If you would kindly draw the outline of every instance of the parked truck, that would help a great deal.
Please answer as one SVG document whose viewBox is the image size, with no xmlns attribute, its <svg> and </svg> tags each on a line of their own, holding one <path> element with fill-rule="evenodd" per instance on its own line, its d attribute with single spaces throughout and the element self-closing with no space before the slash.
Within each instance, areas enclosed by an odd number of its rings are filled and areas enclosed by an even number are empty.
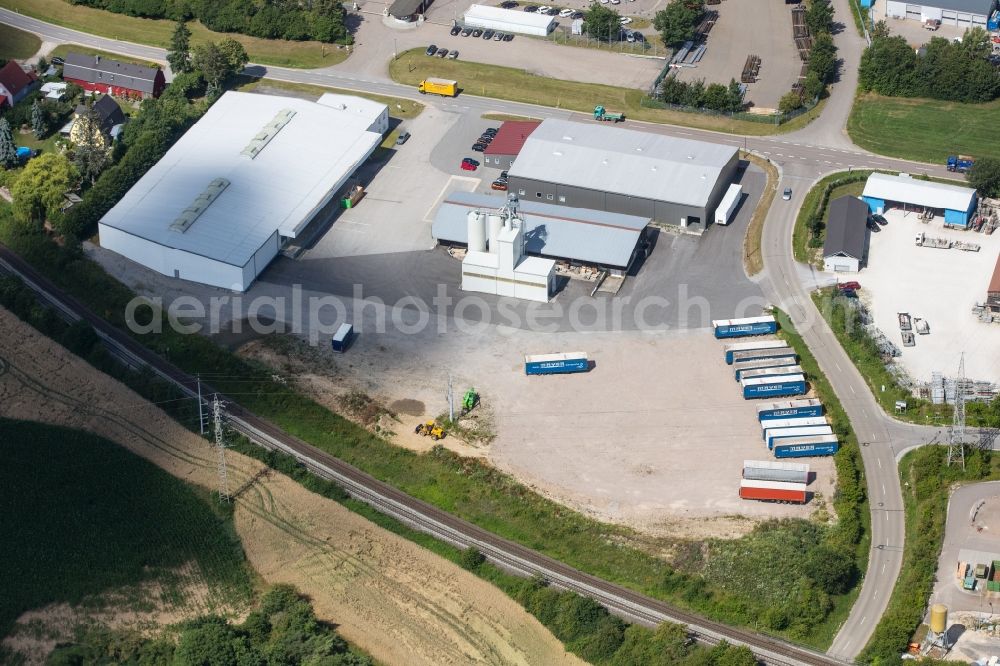
<svg viewBox="0 0 1000 666">
<path fill-rule="evenodd" d="M 743 479 L 740 484 L 739 495 L 742 499 L 746 499 L 786 503 L 795 503 L 802 504 L 807 501 L 807 485 L 803 483 L 757 480 Z"/>
<path fill-rule="evenodd" d="M 741 381 L 744 399 L 791 396 L 804 394 L 806 390 L 805 376 L 801 374 L 774 377 L 746 379 Z"/>
<path fill-rule="evenodd" d="M 953 155 L 947 157 L 946 166 L 948 171 L 953 172 L 966 173 L 974 164 L 974 158 L 966 155 Z"/>
<path fill-rule="evenodd" d="M 839 449 L 839 443 L 835 435 L 828 435 L 800 439 L 802 440 L 785 440 L 775 445 L 773 452 L 777 459 L 823 456 L 835 455 Z"/>
<path fill-rule="evenodd" d="M 727 338 L 772 334 L 777 331 L 777 322 L 773 316 L 765 315 L 766 316 L 727 320 L 712 320 L 715 337 L 720 339 Z"/>
<path fill-rule="evenodd" d="M 732 365 L 747 361 L 771 359 L 769 360 L 786 360 L 792 363 L 797 362 L 797 354 L 789 347 L 785 346 L 780 348 L 764 349 L 734 352 L 732 355 L 733 361 Z"/>
<path fill-rule="evenodd" d="M 796 400 L 767 403 L 757 407 L 757 412 L 758 419 L 760 422 L 800 416 L 821 416 L 825 412 L 819 399 L 800 399 Z"/>
<path fill-rule="evenodd" d="M 832 426 L 827 425 L 818 425 L 806 427 L 788 427 L 784 428 L 768 429 L 765 434 L 765 439 L 768 450 L 773 450 L 774 446 L 779 443 L 784 439 L 797 439 L 805 437 L 822 436 L 828 436 L 833 434 Z"/>
<path fill-rule="evenodd" d="M 726 363 L 732 365 L 734 361 L 733 354 L 745 351 L 756 351 L 770 349 L 780 349 L 788 347 L 787 343 L 781 340 L 755 340 L 728 344 L 724 347 Z"/>
<path fill-rule="evenodd" d="M 915 235 L 915 243 L 917 246 L 924 247 L 942 249 L 947 249 L 951 247 L 951 241 L 940 238 L 928 237 L 922 232 Z"/>
<path fill-rule="evenodd" d="M 745 460 L 743 468 L 743 478 L 747 479 L 767 481 L 776 481 L 798 483 L 808 483 L 810 471 L 809 464 L 766 461 Z"/>
<path fill-rule="evenodd" d="M 599 121 L 622 122 L 625 120 L 625 113 L 615 113 L 609 112 L 601 105 L 595 106 L 594 115 L 594 119 Z"/>
<path fill-rule="evenodd" d="M 559 374 L 585 372 L 589 370 L 589 362 L 587 354 L 583 352 L 571 352 L 537 355 L 528 355 L 524 357 L 525 367 L 525 374 L 530 375 Z"/>
<path fill-rule="evenodd" d="M 458 81 L 435 78 L 430 78 L 422 80 L 418 86 L 418 91 L 422 94 L 430 93 L 448 97 L 455 97 L 458 93 Z"/>
</svg>

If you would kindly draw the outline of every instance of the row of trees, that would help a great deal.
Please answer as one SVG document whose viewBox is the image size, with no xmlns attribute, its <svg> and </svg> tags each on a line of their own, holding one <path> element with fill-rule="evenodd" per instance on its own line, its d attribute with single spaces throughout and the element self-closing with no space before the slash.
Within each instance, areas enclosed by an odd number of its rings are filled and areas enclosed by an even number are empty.
<svg viewBox="0 0 1000 666">
<path fill-rule="evenodd" d="M 743 97 L 738 83 L 733 78 L 728 85 L 713 83 L 706 85 L 702 78 L 691 82 L 685 82 L 672 75 L 662 80 L 660 100 L 669 104 L 708 109 L 726 112 L 737 112 L 743 108 Z"/>
<path fill-rule="evenodd" d="M 205 616 L 183 624 L 176 641 L 166 637 L 147 639 L 136 633 L 93 628 L 83 634 L 77 644 L 57 648 L 47 662 L 51 666 L 87 666 L 110 663 L 165 664 L 184 666 L 225 665 L 229 666 L 296 665 L 313 664 L 327 666 L 370 666 L 374 663 L 368 656 L 355 652 L 334 629 L 318 620 L 309 601 L 290 586 L 280 585 L 269 591 L 262 599 L 260 608 L 251 612 L 242 624 L 234 624 L 219 616 Z"/>
<path fill-rule="evenodd" d="M 192 49 L 190 45 L 191 32 L 185 20 L 179 20 L 176 25 L 167 54 L 168 64 L 175 75 L 196 72 L 207 82 L 207 94 L 211 102 L 221 93 L 221 87 L 224 81 L 240 73 L 249 61 L 248 53 L 239 41 L 232 39 L 225 39 L 218 43 L 210 42 L 197 45 Z"/>
<path fill-rule="evenodd" d="M 872 33 L 872 43 L 863 53 L 859 69 L 859 84 L 862 89 L 888 96 L 907 97 L 922 97 L 961 102 L 986 102 L 1000 97 L 1000 69 L 989 61 L 992 49 L 988 32 L 978 27 L 968 30 L 960 43 L 937 37 L 932 38 L 917 54 L 902 36 L 891 36 L 884 22 L 879 22 Z"/>
<path fill-rule="evenodd" d="M 779 102 L 779 112 L 788 113 L 802 107 L 805 100 L 812 100 L 819 97 L 836 72 L 837 66 L 837 51 L 832 35 L 834 10 L 829 0 L 809 0 L 807 3 L 805 21 L 812 37 L 812 44 L 807 65 L 807 74 L 801 89 L 794 89 L 782 97 Z"/>
<path fill-rule="evenodd" d="M 303 2 L 296 0 L 269 0 L 265 2 L 247 2 L 243 0 L 67 0 L 72 4 L 85 5 L 131 16 L 180 20 L 196 19 L 211 30 L 229 33 L 237 33 L 268 39 L 305 40 L 349 44 L 352 40 L 346 25 L 346 11 L 339 0 L 310 0 Z"/>
</svg>

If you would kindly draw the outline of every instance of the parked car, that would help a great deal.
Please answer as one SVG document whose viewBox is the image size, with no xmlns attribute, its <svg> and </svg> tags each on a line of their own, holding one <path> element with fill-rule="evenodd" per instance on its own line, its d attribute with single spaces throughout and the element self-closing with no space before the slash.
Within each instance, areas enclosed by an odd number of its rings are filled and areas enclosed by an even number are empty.
<svg viewBox="0 0 1000 666">
<path fill-rule="evenodd" d="M 871 232 L 877 233 L 881 231 L 881 227 L 873 220 L 869 219 L 866 225 Z"/>
<path fill-rule="evenodd" d="M 559 12 L 559 16 L 563 18 L 569 18 L 574 12 L 574 10 L 570 8 L 564 8 Z"/>
<path fill-rule="evenodd" d="M 534 5 L 528 5 L 523 8 L 523 11 L 530 13 L 534 13 L 538 12 L 539 7 Z"/>
<path fill-rule="evenodd" d="M 883 216 L 879 214 L 872 214 L 870 218 L 877 223 L 883 226 L 887 225 L 887 219 Z"/>
<path fill-rule="evenodd" d="M 538 12 L 546 15 L 551 8 L 552 7 L 543 5 L 544 6 L 539 6 L 537 10 Z"/>
<path fill-rule="evenodd" d="M 411 134 L 407 131 L 403 131 L 398 135 L 394 145 L 403 145 L 410 138 Z"/>
<path fill-rule="evenodd" d="M 497 32 L 494 37 L 494 41 L 502 41 L 505 35 L 505 34 L 501 32 Z"/>
<path fill-rule="evenodd" d="M 432 44 L 432 45 L 428 46 L 428 47 L 425 52 L 425 55 L 430 56 L 434 56 L 437 51 L 437 46 Z"/>
<path fill-rule="evenodd" d="M 503 41 L 508 42 L 512 41 L 514 38 L 514 34 L 512 33 L 506 33 L 504 36 Z"/>
<path fill-rule="evenodd" d="M 571 16 L 572 19 L 581 19 L 585 17 L 585 16 L 584 12 L 580 11 L 575 11 Z"/>
<path fill-rule="evenodd" d="M 856 281 L 848 281 L 837 284 L 840 290 L 852 290 L 856 291 L 861 289 L 861 285 Z"/>
<path fill-rule="evenodd" d="M 490 40 L 496 32 L 492 29 L 487 29 L 483 34 L 482 36 L 484 40 Z"/>
<path fill-rule="evenodd" d="M 518 6 L 520 4 L 515 0 L 506 0 L 500 4 L 500 7 L 506 9 L 512 9 Z"/>
<path fill-rule="evenodd" d="M 478 165 L 474 163 L 470 162 L 463 161 L 461 164 L 461 169 L 468 171 L 476 171 Z"/>
<path fill-rule="evenodd" d="M 467 158 L 463 158 L 463 162 L 472 164 L 476 166 L 477 166 L 481 165 L 479 161 L 475 159 L 470 157 L 465 157 Z"/>
<path fill-rule="evenodd" d="M 626 41 L 630 43 L 635 43 L 636 40 L 635 35 L 633 31 L 627 30 L 629 31 L 625 31 L 625 41 Z"/>
<path fill-rule="evenodd" d="M 508 172 L 509 171 L 505 170 L 500 173 L 500 179 L 502 179 L 506 181 L 508 177 Z"/>
<path fill-rule="evenodd" d="M 483 133 L 484 135 L 488 135 L 495 136 L 498 132 L 499 128 L 494 128 L 490 127 L 492 128 L 487 128 Z"/>
<path fill-rule="evenodd" d="M 508 191 L 508 186 L 506 182 L 497 180 L 491 184 L 491 189 L 499 191 Z"/>
<path fill-rule="evenodd" d="M 488 144 L 477 142 L 471 146 L 471 150 L 477 152 L 484 152 L 488 145 Z"/>
<path fill-rule="evenodd" d="M 456 25 L 452 27 L 450 31 L 450 35 L 454 36 L 459 35 L 462 29 L 460 26 Z"/>
<path fill-rule="evenodd" d="M 623 25 L 627 25 L 633 22 L 633 18 L 626 16 L 620 18 L 620 23 Z"/>
<path fill-rule="evenodd" d="M 457 59 L 459 55 L 459 51 L 455 50 L 454 50 L 449 53 L 447 57 L 450 59 Z"/>
<path fill-rule="evenodd" d="M 479 28 L 475 28 L 472 33 L 472 37 L 478 38 L 479 37 L 483 34 L 483 30 Z"/>
<path fill-rule="evenodd" d="M 792 196 L 792 188 L 785 188 L 785 189 L 782 196 L 783 200 L 790 200 Z"/>
<path fill-rule="evenodd" d="M 462 37 L 467 37 L 471 35 L 473 31 L 473 28 L 469 27 L 465 27 L 461 32 Z"/>
<path fill-rule="evenodd" d="M 444 58 L 448 55 L 449 51 L 448 49 L 440 49 L 440 51 L 439 49 L 435 55 L 438 57 L 443 58 Z"/>
</svg>

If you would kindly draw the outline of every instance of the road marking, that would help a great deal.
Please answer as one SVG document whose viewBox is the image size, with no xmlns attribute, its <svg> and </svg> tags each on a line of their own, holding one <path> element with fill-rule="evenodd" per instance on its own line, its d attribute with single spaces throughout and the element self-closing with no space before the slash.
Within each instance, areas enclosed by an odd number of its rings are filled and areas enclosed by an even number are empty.
<svg viewBox="0 0 1000 666">
<path fill-rule="evenodd" d="M 878 457 L 877 461 L 880 468 L 882 467 L 881 459 L 879 458 Z"/>
<path fill-rule="evenodd" d="M 886 489 L 884 483 L 882 485 L 883 495 L 887 495 Z M 888 514 L 886 514 L 886 515 L 888 519 Z"/>
<path fill-rule="evenodd" d="M 867 616 L 863 616 L 861 620 L 861 624 L 864 625 L 865 621 Z"/>
<path fill-rule="evenodd" d="M 856 392 L 853 386 L 854 385 L 850 385 L 850 390 L 851 388 L 852 393 L 856 394 Z"/>
<path fill-rule="evenodd" d="M 886 567 L 887 566 L 885 562 L 884 564 L 883 562 L 882 573 L 885 573 Z"/>
<path fill-rule="evenodd" d="M 842 370 L 840 366 L 839 367 L 839 363 L 835 362 L 835 367 L 837 368 L 838 372 L 842 372 Z"/>
</svg>

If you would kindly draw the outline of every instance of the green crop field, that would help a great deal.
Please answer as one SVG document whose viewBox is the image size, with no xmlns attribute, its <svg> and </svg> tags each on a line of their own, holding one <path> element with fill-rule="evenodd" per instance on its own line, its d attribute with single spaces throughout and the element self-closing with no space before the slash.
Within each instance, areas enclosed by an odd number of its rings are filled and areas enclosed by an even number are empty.
<svg viewBox="0 0 1000 666">
<path fill-rule="evenodd" d="M 55 602 L 79 603 L 109 590 L 119 591 L 155 578 L 169 594 L 185 582 L 176 571 L 185 564 L 197 563 L 200 575 L 212 591 L 211 598 L 222 603 L 249 601 L 252 593 L 251 580 L 240 543 L 228 516 L 217 512 L 218 502 L 116 444 L 85 432 L 28 422 L 0 419 L 0 508 L 0 563 L 4 582 L 0 602 L 0 636 L 6 635 L 21 612 Z"/>
<path fill-rule="evenodd" d="M 856 144 L 875 153 L 935 164 L 944 164 L 948 155 L 957 153 L 981 156 L 1000 154 L 1000 135 L 996 132 L 1000 124 L 1000 100 L 984 104 L 967 104 L 926 99 L 892 98 L 869 93 L 858 96 L 848 122 L 848 134 Z"/>
<path fill-rule="evenodd" d="M 28 59 L 38 51 L 41 45 L 41 40 L 33 34 L 18 29 L 4 24 L 0 24 L 0 59 L 8 60 L 13 59 Z"/>
</svg>

